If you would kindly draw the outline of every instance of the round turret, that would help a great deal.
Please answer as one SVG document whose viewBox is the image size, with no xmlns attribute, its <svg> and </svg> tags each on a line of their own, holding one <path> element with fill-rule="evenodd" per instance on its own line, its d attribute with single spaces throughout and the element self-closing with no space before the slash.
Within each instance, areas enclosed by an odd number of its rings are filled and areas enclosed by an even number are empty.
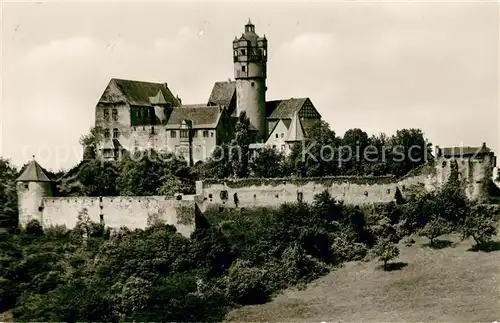
<svg viewBox="0 0 500 323">
<path fill-rule="evenodd" d="M 33 158 L 19 178 L 17 180 L 18 209 L 19 215 L 19 226 L 24 227 L 32 220 L 38 220 L 43 227 L 43 198 L 52 196 L 52 182 L 45 173 L 42 167 Z"/>
</svg>

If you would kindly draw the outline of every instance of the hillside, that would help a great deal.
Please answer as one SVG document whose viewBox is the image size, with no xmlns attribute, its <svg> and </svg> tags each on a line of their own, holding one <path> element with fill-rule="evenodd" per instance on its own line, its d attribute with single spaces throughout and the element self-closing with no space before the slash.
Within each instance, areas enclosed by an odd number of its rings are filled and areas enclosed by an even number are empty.
<svg viewBox="0 0 500 323">
<path fill-rule="evenodd" d="M 433 321 L 446 322 L 492 322 L 500 319 L 500 251 L 487 252 L 478 252 L 468 251 L 473 242 L 467 241 L 437 251 L 423 245 L 428 241 L 424 238 L 417 238 L 417 243 L 410 247 L 401 244 L 401 256 L 394 261 L 408 264 L 403 269 L 387 272 L 378 269 L 380 263 L 375 261 L 346 263 L 344 267 L 310 283 L 304 290 L 288 289 L 270 302 L 262 305 L 247 306 L 230 312 L 227 317 L 228 321 L 295 321 L 394 322 L 429 322 Z M 447 236 L 456 243 L 458 236 Z"/>
</svg>

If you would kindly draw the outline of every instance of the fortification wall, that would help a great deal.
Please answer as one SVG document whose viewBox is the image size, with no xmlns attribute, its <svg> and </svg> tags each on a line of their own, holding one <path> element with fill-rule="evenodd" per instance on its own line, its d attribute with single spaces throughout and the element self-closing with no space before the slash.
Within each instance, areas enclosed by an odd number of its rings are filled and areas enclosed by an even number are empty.
<svg viewBox="0 0 500 323">
<path fill-rule="evenodd" d="M 196 186 L 198 195 L 203 196 L 207 205 L 224 205 L 232 207 L 272 206 L 287 202 L 294 202 L 300 199 L 306 202 L 312 202 L 315 195 L 326 190 L 336 199 L 347 204 L 360 205 L 375 203 L 386 203 L 394 201 L 395 193 L 398 187 L 403 196 L 426 192 L 435 192 L 448 182 L 452 171 L 452 163 L 456 160 L 458 167 L 458 175 L 468 198 L 472 200 L 482 200 L 485 196 L 483 185 L 492 175 L 494 164 L 493 156 L 486 155 L 479 158 L 441 158 L 412 170 L 409 174 L 398 179 L 389 176 L 300 178 L 294 179 L 286 178 L 264 179 L 214 180 L 199 181 Z M 237 198 L 235 203 L 235 194 Z"/>
<path fill-rule="evenodd" d="M 86 211 L 91 221 L 98 223 L 102 221 L 107 227 L 118 228 L 125 226 L 130 229 L 145 228 L 156 221 L 162 221 L 167 224 L 175 226 L 179 232 L 185 236 L 189 236 L 195 229 L 196 204 L 194 199 L 181 200 L 169 199 L 163 196 L 151 196 L 149 197 L 53 197 L 43 199 L 43 203 L 42 222 L 44 227 L 48 227 L 56 225 L 63 225 L 69 228 L 74 228 L 78 220 L 78 213 Z"/>
<path fill-rule="evenodd" d="M 355 177 L 348 176 L 338 177 L 306 178 L 247 179 L 233 180 L 210 180 L 196 183 L 197 194 L 203 196 L 207 205 L 225 205 L 229 207 L 237 207 L 272 206 L 287 202 L 294 202 L 301 199 L 306 202 L 312 202 L 315 195 L 326 190 L 337 200 L 353 205 L 360 205 L 376 203 L 386 203 L 394 201 L 396 190 L 399 189 L 403 196 L 425 191 L 429 192 L 434 191 L 440 187 L 440 182 L 437 178 L 434 164 L 426 164 L 414 170 L 406 176 L 399 179 L 392 176 L 377 176 Z M 235 202 L 235 193 L 237 198 Z"/>
</svg>

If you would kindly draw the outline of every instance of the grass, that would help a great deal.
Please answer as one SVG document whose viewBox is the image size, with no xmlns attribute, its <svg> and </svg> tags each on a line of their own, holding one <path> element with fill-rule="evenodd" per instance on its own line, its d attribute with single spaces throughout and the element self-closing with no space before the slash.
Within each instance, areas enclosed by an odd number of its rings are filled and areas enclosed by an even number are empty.
<svg viewBox="0 0 500 323">
<path fill-rule="evenodd" d="M 229 313 L 226 320 L 235 322 L 247 321 L 287 322 L 291 321 L 340 322 L 492 322 L 500 319 L 500 251 L 482 252 L 471 251 L 472 241 L 460 242 L 455 235 L 440 237 L 445 241 L 452 241 L 447 248 L 429 248 L 427 238 L 415 237 L 416 243 L 411 246 L 400 245 L 400 257 L 394 260 L 393 270 L 385 271 L 380 269 L 381 263 L 376 261 L 347 263 L 341 268 L 307 285 L 304 290 L 290 289 L 285 291 L 269 303 L 242 307 Z"/>
</svg>

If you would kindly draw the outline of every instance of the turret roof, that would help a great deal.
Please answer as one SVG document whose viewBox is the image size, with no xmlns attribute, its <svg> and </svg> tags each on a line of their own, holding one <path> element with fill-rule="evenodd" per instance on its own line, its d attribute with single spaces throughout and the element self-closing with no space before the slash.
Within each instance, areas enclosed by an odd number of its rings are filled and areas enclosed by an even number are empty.
<svg viewBox="0 0 500 323">
<path fill-rule="evenodd" d="M 17 181 L 21 181 L 25 182 L 29 181 L 44 182 L 51 182 L 51 181 L 45 173 L 42 167 L 37 163 L 35 159 L 33 159 L 28 165 L 24 171 L 21 175 L 17 180 Z"/>
</svg>

